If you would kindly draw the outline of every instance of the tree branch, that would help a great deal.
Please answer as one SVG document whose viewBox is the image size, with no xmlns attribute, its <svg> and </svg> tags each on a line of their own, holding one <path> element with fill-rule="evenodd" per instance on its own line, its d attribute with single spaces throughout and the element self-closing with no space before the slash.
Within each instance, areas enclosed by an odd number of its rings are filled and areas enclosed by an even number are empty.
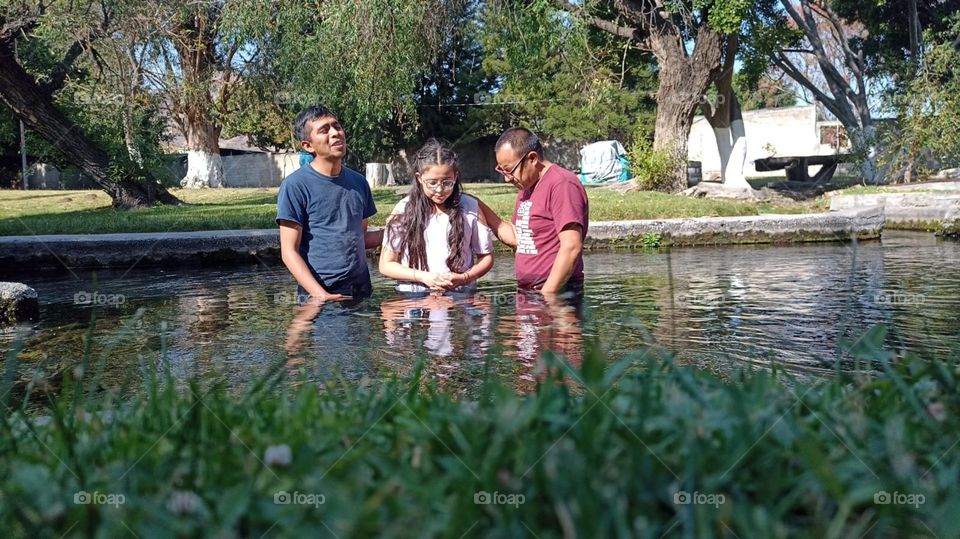
<svg viewBox="0 0 960 539">
<path fill-rule="evenodd" d="M 810 81 L 790 60 L 786 55 L 781 52 L 777 52 L 774 61 L 775 65 L 804 88 L 814 94 L 816 100 L 822 102 L 826 105 L 834 100 L 834 98 L 826 94 Z"/>
<path fill-rule="evenodd" d="M 774 63 L 790 77 L 808 91 L 844 124 L 847 125 L 856 125 L 855 118 L 852 118 L 850 112 L 842 107 L 839 97 L 832 97 L 828 95 L 810 81 L 789 59 L 784 53 L 778 52 L 774 58 Z"/>
<path fill-rule="evenodd" d="M 5 18 L 0 17 L 0 41 L 7 42 L 16 39 L 18 34 L 28 34 L 39 25 L 40 19 L 39 15 L 32 16 L 8 22 Z"/>
<path fill-rule="evenodd" d="M 843 76 L 830 61 L 818 31 L 817 25 L 812 13 L 810 4 L 808 0 L 801 1 L 802 15 L 798 12 L 792 4 L 792 0 L 782 0 L 781 3 L 794 22 L 803 30 L 804 34 L 814 49 L 814 55 L 828 85 L 836 98 L 844 97 L 852 101 L 856 98 Z"/>
<path fill-rule="evenodd" d="M 76 60 L 85 51 L 84 42 L 77 41 L 73 43 L 64 56 L 51 73 L 48 80 L 44 84 L 40 85 L 41 89 L 48 94 L 51 94 L 62 87 Z"/>
<path fill-rule="evenodd" d="M 591 15 L 582 6 L 577 6 L 566 0 L 555 0 L 558 6 L 563 10 L 575 15 L 596 28 L 614 35 L 640 42 L 644 41 L 639 31 L 637 28 L 621 26 L 613 22 Z"/>
<path fill-rule="evenodd" d="M 844 61 L 847 67 L 857 80 L 858 95 L 862 96 L 866 96 L 866 86 L 864 78 L 863 51 L 856 52 L 852 49 L 846 36 L 846 32 L 838 16 L 827 6 L 816 6 L 816 7 L 821 15 L 827 19 L 831 24 L 835 33 L 835 38 L 841 45 L 844 55 Z"/>
</svg>

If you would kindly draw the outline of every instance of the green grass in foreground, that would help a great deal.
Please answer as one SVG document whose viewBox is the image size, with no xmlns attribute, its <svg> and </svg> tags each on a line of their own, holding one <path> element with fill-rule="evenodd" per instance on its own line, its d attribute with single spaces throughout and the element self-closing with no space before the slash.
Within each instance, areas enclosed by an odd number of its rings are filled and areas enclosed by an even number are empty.
<svg viewBox="0 0 960 539">
<path fill-rule="evenodd" d="M 14 403 L 3 414 L 0 435 L 0 525 L 14 536 L 159 536 L 520 537 L 956 537 L 960 530 L 960 454 L 956 448 L 960 424 L 957 357 L 946 363 L 899 359 L 881 349 L 883 328 L 875 328 L 852 349 L 864 373 L 815 382 L 793 379 L 784 371 L 753 370 L 726 382 L 707 372 L 675 366 L 667 355 L 653 348 L 612 364 L 594 349 L 575 373 L 555 359 L 546 358 L 568 381 L 545 380 L 533 395 L 519 396 L 490 381 L 477 402 L 459 402 L 417 377 L 365 386 L 303 384 L 294 390 L 280 375 L 259 380 L 239 396 L 217 385 L 180 387 L 168 376 L 148 375 L 144 396 L 121 402 L 96 394 L 98 368 L 86 356 L 79 380 L 66 380 L 62 394 L 49 396 L 50 421 L 38 421 Z M 6 366 L 6 384 L 12 380 L 14 353 Z M 145 361 L 144 371 L 152 374 L 155 362 Z"/>
<path fill-rule="evenodd" d="M 273 228 L 275 224 L 277 189 L 232 188 L 212 190 L 193 190 L 175 189 L 172 193 L 191 206 L 181 207 L 163 206 L 140 210 L 118 211 L 111 208 L 109 197 L 101 191 L 0 191 L 0 235 L 18 235 L 215 230 Z M 794 204 L 781 206 L 724 200 L 699 199 L 653 192 L 634 192 L 623 194 L 591 187 L 588 191 L 592 221 L 685 217 L 751 215 L 762 213 L 797 213 L 815 210 L 814 204 Z M 468 184 L 466 191 L 479 197 L 503 216 L 512 212 L 516 191 L 512 186 L 493 184 Z M 371 220 L 372 225 L 381 226 L 394 205 L 406 193 L 405 189 L 384 188 L 375 190 L 374 196 L 379 212 Z"/>
</svg>

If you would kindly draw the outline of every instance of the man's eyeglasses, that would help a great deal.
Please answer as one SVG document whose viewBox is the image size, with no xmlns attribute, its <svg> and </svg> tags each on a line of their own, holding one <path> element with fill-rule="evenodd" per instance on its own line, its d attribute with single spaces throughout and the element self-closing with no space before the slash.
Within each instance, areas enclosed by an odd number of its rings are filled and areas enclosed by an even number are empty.
<svg viewBox="0 0 960 539">
<path fill-rule="evenodd" d="M 453 189 L 456 184 L 456 180 L 422 180 L 423 185 L 429 189 L 435 191 L 441 189 L 445 191 Z"/>
<path fill-rule="evenodd" d="M 498 165 L 495 167 L 495 171 L 505 176 L 510 176 L 508 177 L 515 178 L 514 174 L 517 169 L 525 159 L 526 156 L 524 156 L 508 171 L 507 171 Z"/>
</svg>

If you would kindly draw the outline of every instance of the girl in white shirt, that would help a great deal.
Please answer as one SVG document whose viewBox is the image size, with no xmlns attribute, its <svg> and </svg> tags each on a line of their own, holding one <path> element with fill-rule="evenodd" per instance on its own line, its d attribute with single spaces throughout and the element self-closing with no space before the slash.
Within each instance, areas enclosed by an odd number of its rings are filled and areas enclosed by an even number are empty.
<svg viewBox="0 0 960 539">
<path fill-rule="evenodd" d="M 409 195 L 397 203 L 387 222 L 379 265 L 382 275 L 398 280 L 397 291 L 410 293 L 427 292 L 431 290 L 469 292 L 475 288 L 475 281 L 489 271 L 493 264 L 492 232 L 485 224 L 476 198 L 463 193 L 459 179 L 458 156 L 448 145 L 435 139 L 430 139 L 416 154 L 414 164 L 415 179 Z"/>
</svg>

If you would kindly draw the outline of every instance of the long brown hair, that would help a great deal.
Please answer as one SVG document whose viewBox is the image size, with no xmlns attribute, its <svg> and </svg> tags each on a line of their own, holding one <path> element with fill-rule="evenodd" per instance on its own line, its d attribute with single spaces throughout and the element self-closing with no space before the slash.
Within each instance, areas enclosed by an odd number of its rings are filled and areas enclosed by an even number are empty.
<svg viewBox="0 0 960 539">
<path fill-rule="evenodd" d="M 461 272 L 467 269 L 463 267 L 466 262 L 463 255 L 465 238 L 464 223 L 461 206 L 461 186 L 459 178 L 459 158 L 446 142 L 431 138 L 416 154 L 414 160 L 414 172 L 419 175 L 424 173 L 428 168 L 438 165 L 448 165 L 457 170 L 455 186 L 449 197 L 445 200 L 441 209 L 448 216 L 450 225 L 447 237 L 449 252 L 446 264 L 451 272 Z M 424 235 L 427 226 L 435 211 L 435 204 L 423 191 L 421 183 L 415 179 L 409 194 L 409 198 L 403 212 L 392 217 L 387 224 L 391 237 L 400 238 L 397 254 L 402 258 L 406 255 L 409 266 L 414 269 L 427 271 L 426 241 Z"/>
</svg>

